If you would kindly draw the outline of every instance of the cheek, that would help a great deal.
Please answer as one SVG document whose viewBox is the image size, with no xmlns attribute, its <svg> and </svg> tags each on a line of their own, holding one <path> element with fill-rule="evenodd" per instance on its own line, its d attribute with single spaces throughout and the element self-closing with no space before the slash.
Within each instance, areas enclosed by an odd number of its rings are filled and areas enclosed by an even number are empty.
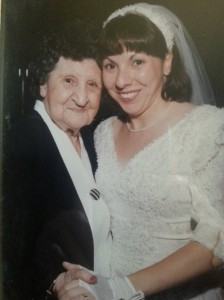
<svg viewBox="0 0 224 300">
<path fill-rule="evenodd" d="M 103 83 L 106 89 L 109 89 L 111 86 L 112 88 L 112 86 L 114 82 L 114 76 L 112 74 L 104 73 L 103 74 Z"/>
<path fill-rule="evenodd" d="M 63 110 L 60 104 L 56 103 L 55 103 L 51 105 L 50 113 L 52 118 L 57 124 L 57 122 L 62 120 L 63 118 Z"/>
<path fill-rule="evenodd" d="M 154 79 L 154 76 L 152 76 L 152 72 L 149 70 L 144 70 L 146 71 L 142 71 L 137 74 L 136 78 L 138 78 L 138 80 L 142 83 L 146 85 Z"/>
<path fill-rule="evenodd" d="M 58 95 L 56 92 L 55 97 L 52 98 L 51 107 L 52 112 L 59 117 L 62 117 L 63 112 L 70 108 L 71 106 L 70 99 L 67 95 L 67 94 L 58 93 Z"/>
<path fill-rule="evenodd" d="M 98 95 L 95 101 L 95 106 L 96 110 L 98 110 L 100 105 L 101 98 L 101 94 L 99 95 Z"/>
<path fill-rule="evenodd" d="M 89 99 L 90 99 L 90 103 L 91 103 L 90 107 L 95 110 L 98 110 L 100 103 L 101 96 L 100 92 L 99 94 L 92 93 L 94 94 L 90 94 Z"/>
</svg>

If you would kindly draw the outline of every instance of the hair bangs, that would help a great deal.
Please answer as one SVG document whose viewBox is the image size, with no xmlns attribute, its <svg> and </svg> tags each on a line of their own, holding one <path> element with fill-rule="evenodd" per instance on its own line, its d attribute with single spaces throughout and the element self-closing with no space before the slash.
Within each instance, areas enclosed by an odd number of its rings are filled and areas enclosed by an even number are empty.
<svg viewBox="0 0 224 300">
<path fill-rule="evenodd" d="M 147 54 L 163 58 L 167 50 L 166 47 L 165 40 L 161 33 L 151 21 L 144 17 L 137 14 L 131 14 L 131 13 L 124 16 L 119 16 L 116 18 L 111 20 L 105 27 L 100 39 L 100 45 L 99 58 L 101 61 L 106 57 L 110 55 L 114 55 L 121 54 L 124 50 L 129 51 L 139 52 L 143 52 Z"/>
</svg>

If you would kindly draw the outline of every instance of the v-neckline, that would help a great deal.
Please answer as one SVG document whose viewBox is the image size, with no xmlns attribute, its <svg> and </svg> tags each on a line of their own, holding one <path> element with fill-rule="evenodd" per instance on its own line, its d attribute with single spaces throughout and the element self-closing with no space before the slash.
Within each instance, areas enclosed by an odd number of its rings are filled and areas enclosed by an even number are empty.
<svg viewBox="0 0 224 300">
<path fill-rule="evenodd" d="M 113 123 L 117 118 L 118 117 L 114 117 L 111 119 L 110 128 L 111 148 L 113 157 L 114 157 L 115 163 L 118 169 L 122 170 L 128 168 L 136 158 L 149 149 L 152 151 L 154 147 L 163 141 L 172 130 L 172 132 L 175 130 L 183 123 L 193 115 L 194 115 L 195 111 L 202 106 L 196 106 L 196 107 L 189 111 L 184 114 L 183 118 L 182 118 L 172 125 L 167 128 L 161 135 L 156 138 L 151 142 L 147 144 L 133 155 L 131 158 L 124 163 L 120 163 L 120 162 L 118 158 L 115 145 L 114 132 Z"/>
</svg>

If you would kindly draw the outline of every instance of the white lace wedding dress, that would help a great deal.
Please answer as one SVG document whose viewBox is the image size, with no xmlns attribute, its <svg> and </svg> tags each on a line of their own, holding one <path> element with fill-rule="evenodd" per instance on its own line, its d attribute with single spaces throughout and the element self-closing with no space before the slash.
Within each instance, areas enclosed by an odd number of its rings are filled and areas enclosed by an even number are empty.
<svg viewBox="0 0 224 300">
<path fill-rule="evenodd" d="M 224 188 L 223 184 L 224 170 L 224 110 L 207 105 L 196 108 L 185 116 L 182 120 L 170 128 L 160 137 L 140 151 L 123 166 L 120 166 L 117 159 L 114 145 L 112 124 L 116 117 L 112 117 L 102 122 L 98 127 L 95 133 L 95 141 L 99 164 L 96 176 L 97 185 L 110 210 L 111 216 L 111 227 L 113 234 L 113 239 L 111 263 L 111 275 L 118 274 L 127 275 L 159 261 L 191 240 L 196 240 L 214 251 L 224 261 Z M 189 289 L 186 295 L 168 293 L 160 299 L 210 299 L 221 299 L 221 290 L 211 290 L 194 297 L 194 293 Z"/>
</svg>

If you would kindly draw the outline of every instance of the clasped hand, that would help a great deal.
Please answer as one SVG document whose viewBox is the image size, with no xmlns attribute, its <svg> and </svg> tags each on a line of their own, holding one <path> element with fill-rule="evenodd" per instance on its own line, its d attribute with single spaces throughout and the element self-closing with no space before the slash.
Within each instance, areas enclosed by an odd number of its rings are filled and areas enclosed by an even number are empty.
<svg viewBox="0 0 224 300">
<path fill-rule="evenodd" d="M 54 288 L 55 291 L 59 300 L 79 300 L 83 299 L 88 300 L 112 300 L 127 299 L 139 300 L 144 299 L 144 295 L 141 291 L 137 292 L 127 277 L 117 277 L 113 279 L 105 277 L 100 275 L 96 275 L 91 271 L 80 266 L 64 262 L 63 265 L 67 271 L 61 274 L 56 278 Z"/>
<path fill-rule="evenodd" d="M 63 266 L 67 271 L 60 274 L 58 276 L 55 281 L 54 287 L 54 291 L 57 295 L 58 300 L 71 300 L 71 299 L 75 300 L 82 299 L 91 300 L 95 300 L 94 296 L 83 286 L 79 283 L 84 282 L 88 284 L 92 284 L 96 282 L 97 281 L 97 277 L 89 270 L 79 265 L 72 264 L 65 262 L 63 262 Z"/>
</svg>

